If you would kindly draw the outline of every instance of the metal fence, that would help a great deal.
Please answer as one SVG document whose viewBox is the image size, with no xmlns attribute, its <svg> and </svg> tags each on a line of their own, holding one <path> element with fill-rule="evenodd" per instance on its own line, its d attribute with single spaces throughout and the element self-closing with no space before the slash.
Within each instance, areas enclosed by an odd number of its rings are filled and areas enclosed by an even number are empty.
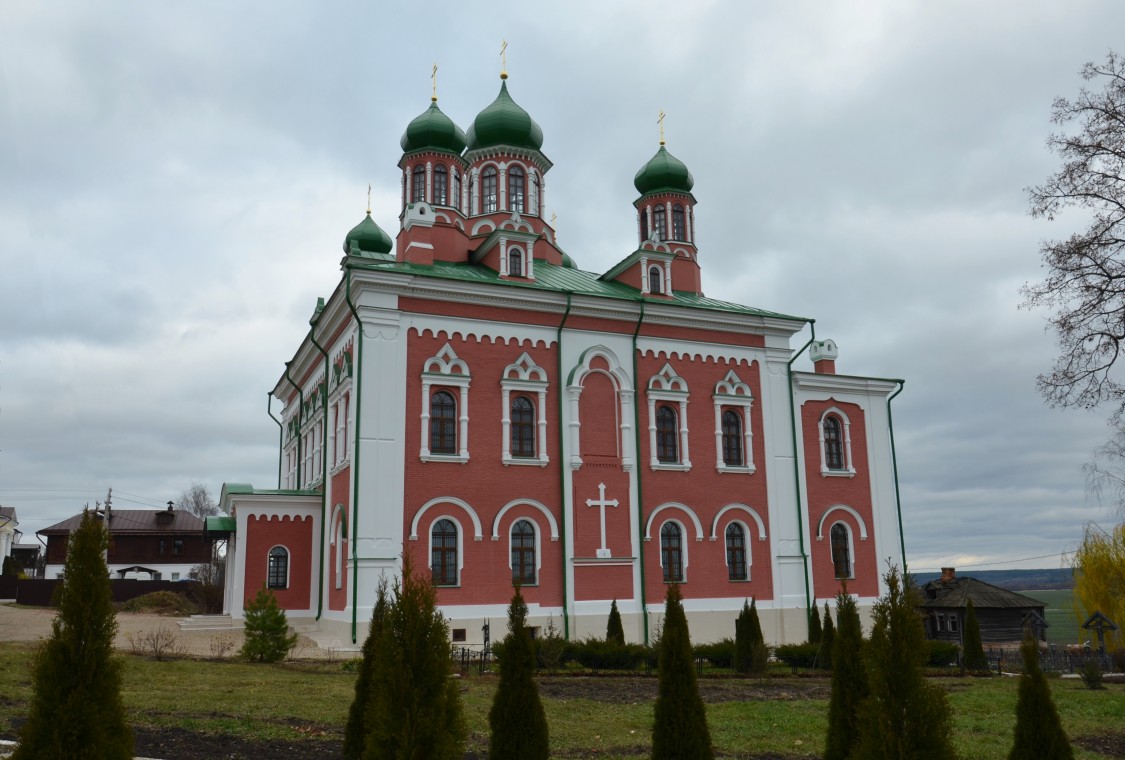
<svg viewBox="0 0 1125 760">
<path fill-rule="evenodd" d="M 1114 672 L 1114 658 L 1109 654 L 1086 648 L 1074 648 L 1051 645 L 1047 648 L 1039 650 L 1040 656 L 1039 660 L 1040 668 L 1045 671 L 1063 673 L 1078 673 L 1091 661 L 1096 662 L 1104 673 Z M 1017 647 L 1005 648 L 985 647 L 985 653 L 991 669 L 997 672 L 1021 672 L 1023 668 L 1021 650 Z"/>
<path fill-rule="evenodd" d="M 492 659 L 492 654 L 490 648 L 474 648 L 454 645 L 451 649 L 451 655 L 455 668 L 458 668 L 461 675 L 466 676 L 475 671 L 478 675 L 486 672 Z"/>
</svg>

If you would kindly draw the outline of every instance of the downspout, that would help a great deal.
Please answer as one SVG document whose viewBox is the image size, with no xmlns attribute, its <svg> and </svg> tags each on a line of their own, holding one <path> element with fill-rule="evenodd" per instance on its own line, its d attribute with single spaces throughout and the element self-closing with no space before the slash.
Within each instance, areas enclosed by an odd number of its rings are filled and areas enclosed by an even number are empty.
<svg viewBox="0 0 1125 760">
<path fill-rule="evenodd" d="M 562 332 L 569 317 L 572 304 L 572 291 L 566 291 L 566 307 L 562 320 L 557 328 L 556 341 L 559 420 L 558 418 L 559 464 L 560 510 L 565 510 L 566 499 L 565 478 L 565 469 L 568 465 L 563 459 L 564 443 L 564 424 L 566 408 L 566 391 L 563 380 Z M 560 538 L 562 573 L 562 611 L 564 630 L 564 640 L 569 640 L 569 627 L 567 585 L 567 540 L 565 526 L 565 514 L 560 514 Z"/>
<path fill-rule="evenodd" d="M 792 442 L 793 464 L 795 485 L 796 509 L 799 544 L 804 572 L 807 623 L 811 614 L 812 603 L 810 593 L 809 558 L 806 552 L 804 540 L 804 530 L 803 507 L 801 495 L 801 476 L 798 455 L 798 448 L 795 403 L 795 391 L 792 376 L 792 365 L 800 356 L 815 341 L 815 320 L 811 319 L 808 322 L 811 333 L 809 341 L 787 362 L 787 377 L 788 385 Z"/>
<path fill-rule="evenodd" d="M 907 568 L 901 508 L 901 501 L 897 463 L 897 457 L 894 438 L 893 419 L 891 408 L 891 401 L 904 390 L 905 380 L 898 379 L 899 388 L 887 398 L 888 426 L 892 457 L 893 474 L 900 541 L 900 549 L 902 553 L 903 569 L 903 576 L 907 574 Z"/>
<path fill-rule="evenodd" d="M 303 416 L 304 412 L 303 399 L 303 390 L 294 382 L 289 373 L 290 369 L 290 362 L 286 362 L 284 375 L 290 385 L 298 391 L 299 397 L 299 404 L 297 416 L 298 424 L 297 447 L 297 469 L 296 490 L 301 490 L 302 481 L 303 459 L 302 453 L 303 431 Z"/>
<path fill-rule="evenodd" d="M 321 510 L 320 533 L 321 559 L 319 577 L 317 614 L 314 621 L 319 621 L 322 615 L 323 605 L 324 573 L 325 556 L 323 550 L 324 546 L 327 491 L 328 478 L 327 457 L 328 452 L 327 441 L 328 422 L 327 387 L 330 370 L 328 354 L 315 338 L 316 318 L 310 321 L 310 331 L 309 336 L 312 343 L 320 352 L 324 358 L 324 391 L 321 395 L 324 431 L 322 437 L 322 469 Z"/>
<path fill-rule="evenodd" d="M 282 466 L 284 443 L 284 427 L 282 422 L 272 414 L 272 392 L 267 391 L 267 412 L 270 418 L 273 419 L 279 428 L 278 474 L 277 487 L 280 491 L 282 480 Z"/>
<path fill-rule="evenodd" d="M 643 484 L 640 433 L 640 420 L 639 409 L 641 398 L 638 373 L 637 340 L 645 313 L 645 300 L 637 299 L 640 306 L 638 321 L 632 336 L 632 363 L 634 383 L 634 435 L 638 498 L 637 502 L 638 552 L 641 592 L 644 645 L 649 645 L 649 619 L 647 607 L 647 590 L 645 584 L 644 540 Z"/>
<path fill-rule="evenodd" d="M 358 560 L 356 535 L 358 518 L 360 457 L 359 452 L 361 443 L 360 428 L 361 421 L 360 406 L 361 399 L 360 384 L 362 368 L 363 330 L 360 318 L 351 297 L 350 289 L 351 279 L 351 266 L 345 263 L 345 300 L 356 322 L 356 359 L 353 366 L 355 375 L 353 385 L 355 392 L 355 423 L 354 427 L 355 447 L 351 469 L 352 473 L 352 487 L 350 495 L 352 507 L 351 534 L 350 546 L 353 566 L 351 590 L 352 590 L 352 606 L 351 636 L 353 645 L 357 642 Z"/>
</svg>

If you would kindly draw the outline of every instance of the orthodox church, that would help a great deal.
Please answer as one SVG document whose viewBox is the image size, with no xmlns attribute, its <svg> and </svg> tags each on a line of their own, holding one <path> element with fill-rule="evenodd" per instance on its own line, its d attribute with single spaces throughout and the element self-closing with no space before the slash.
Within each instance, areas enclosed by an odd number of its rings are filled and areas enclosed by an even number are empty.
<svg viewBox="0 0 1125 760">
<path fill-rule="evenodd" d="M 520 584 L 534 629 L 552 624 L 570 638 L 604 635 L 609 607 L 616 599 L 629 640 L 647 642 L 659 628 L 667 584 L 680 584 L 695 641 L 733 636 L 733 621 L 747 598 L 755 597 L 768 641 L 803 641 L 809 607 L 833 598 L 843 581 L 865 609 L 880 595 L 883 560 L 903 561 L 890 405 L 902 381 L 838 374 L 834 341 L 816 339 L 813 320 L 709 298 L 700 289 L 706 253 L 697 247 L 692 175 L 663 142 L 635 175 L 636 247 L 605 272 L 586 271 L 561 248 L 545 213 L 549 170 L 542 129 L 511 97 L 504 73 L 498 95 L 463 132 L 433 101 L 401 137 L 402 214 L 395 241 L 367 215 L 345 237 L 339 284 L 329 298 L 318 300 L 305 335 L 271 393 L 281 403 L 279 488 L 225 484 L 220 502 L 228 517 L 209 518 L 209 530 L 229 533 L 225 609 L 236 622 L 259 587 L 270 587 L 292 621 L 357 644 L 365 637 L 380 576 L 398 576 L 404 552 L 432 578 L 454 642 L 481 644 L 486 621 L 503 624 L 514 584 Z M 805 353 L 814 371 L 792 368 Z"/>
</svg>

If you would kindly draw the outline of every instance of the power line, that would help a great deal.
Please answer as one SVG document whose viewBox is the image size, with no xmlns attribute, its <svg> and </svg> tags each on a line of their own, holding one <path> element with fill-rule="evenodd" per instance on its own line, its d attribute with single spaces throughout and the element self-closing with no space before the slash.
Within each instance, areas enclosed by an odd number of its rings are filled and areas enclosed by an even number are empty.
<svg viewBox="0 0 1125 760">
<path fill-rule="evenodd" d="M 1067 556 L 1067 551 L 1058 553 L 1007 560 L 959 566 L 958 569 L 965 569 L 985 567 L 989 566 L 1011 564 L 1019 562 L 1041 559 Z M 936 572 L 937 570 L 922 570 L 921 572 Z"/>
</svg>

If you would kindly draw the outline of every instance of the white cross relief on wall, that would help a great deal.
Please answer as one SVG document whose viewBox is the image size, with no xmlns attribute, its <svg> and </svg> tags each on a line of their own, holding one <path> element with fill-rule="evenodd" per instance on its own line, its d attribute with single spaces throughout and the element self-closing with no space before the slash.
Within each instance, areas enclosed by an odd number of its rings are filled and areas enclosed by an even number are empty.
<svg viewBox="0 0 1125 760">
<path fill-rule="evenodd" d="M 605 509 L 607 506 L 616 508 L 619 504 L 618 500 L 606 500 L 605 495 L 606 487 L 604 483 L 599 483 L 599 500 L 587 499 L 585 504 L 589 507 L 600 507 L 601 547 L 597 550 L 596 555 L 599 559 L 611 558 L 612 555 L 606 544 L 606 523 L 605 521 L 606 513 Z"/>
</svg>

